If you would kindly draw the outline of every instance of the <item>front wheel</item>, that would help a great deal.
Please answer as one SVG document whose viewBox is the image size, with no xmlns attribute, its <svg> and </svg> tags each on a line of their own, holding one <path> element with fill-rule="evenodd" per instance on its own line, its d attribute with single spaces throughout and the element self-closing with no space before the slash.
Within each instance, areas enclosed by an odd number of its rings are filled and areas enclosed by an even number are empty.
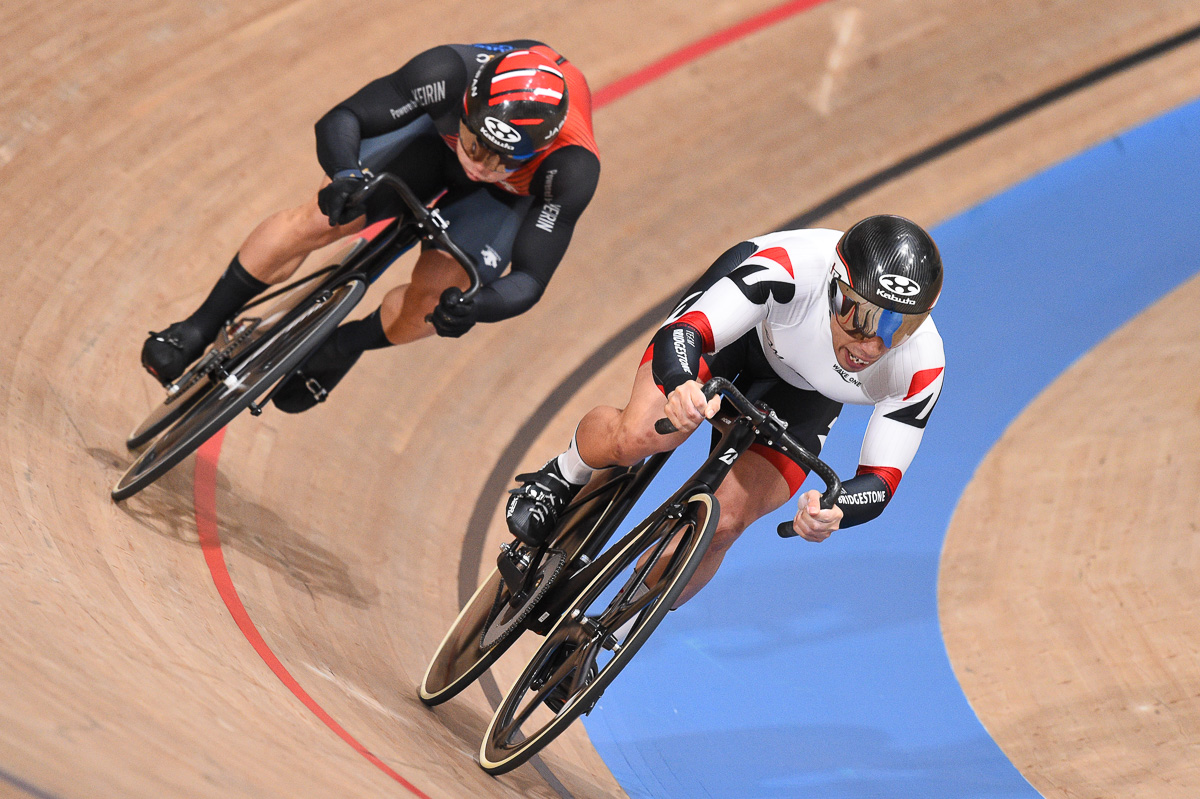
<svg viewBox="0 0 1200 799">
<path fill-rule="evenodd" d="M 253 350 L 231 367 L 225 378 L 212 383 L 195 398 L 182 416 L 146 448 L 122 476 L 111 492 L 114 502 L 126 499 L 149 485 L 198 448 L 275 383 L 294 369 L 317 347 L 350 312 L 366 291 L 365 281 L 354 279 L 312 297 L 311 304 L 289 322 L 263 337 Z"/>
<path fill-rule="evenodd" d="M 495 775 L 511 771 L 542 749 L 583 713 L 590 712 L 606 688 L 653 632 L 688 584 L 711 542 L 719 516 L 719 505 L 710 492 L 698 492 L 679 504 L 661 508 L 596 561 L 598 571 L 569 605 L 497 709 L 483 739 L 478 760 L 485 771 Z M 609 588 L 620 585 L 615 594 Z"/>
<path fill-rule="evenodd" d="M 193 382 L 176 396 L 168 399 L 153 409 L 150 413 L 127 437 L 126 445 L 129 450 L 136 450 L 173 424 L 213 386 L 207 378 L 202 377 Z"/>
</svg>

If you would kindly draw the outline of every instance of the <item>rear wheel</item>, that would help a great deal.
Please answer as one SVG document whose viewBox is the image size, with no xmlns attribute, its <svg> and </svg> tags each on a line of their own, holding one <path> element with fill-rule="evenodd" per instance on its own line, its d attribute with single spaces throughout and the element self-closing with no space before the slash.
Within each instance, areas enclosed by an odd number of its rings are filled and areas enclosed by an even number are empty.
<svg viewBox="0 0 1200 799">
<path fill-rule="evenodd" d="M 485 734 L 479 756 L 480 765 L 491 774 L 502 774 L 519 766 L 547 745 L 580 715 L 591 711 L 603 692 L 653 632 L 685 588 L 710 544 L 719 516 L 718 504 L 712 494 L 700 491 L 683 501 L 683 515 L 671 514 L 671 507 L 660 509 L 598 560 L 599 570 L 569 605 L 499 706 Z"/>
<path fill-rule="evenodd" d="M 331 289 L 306 297 L 290 298 L 272 310 L 271 316 L 263 319 L 264 332 L 228 369 L 223 379 L 205 378 L 179 419 L 148 446 L 120 479 L 112 491 L 114 501 L 126 499 L 149 485 L 198 448 L 275 383 L 301 363 L 350 312 L 366 291 L 365 281 L 354 279 Z M 310 304 L 280 324 L 275 324 L 306 299 Z"/>
</svg>

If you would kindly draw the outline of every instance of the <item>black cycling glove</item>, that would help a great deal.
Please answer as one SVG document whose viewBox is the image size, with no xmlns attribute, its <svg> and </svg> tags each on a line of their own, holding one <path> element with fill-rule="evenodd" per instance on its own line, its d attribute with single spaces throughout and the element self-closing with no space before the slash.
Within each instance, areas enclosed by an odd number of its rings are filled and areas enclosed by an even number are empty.
<svg viewBox="0 0 1200 799">
<path fill-rule="evenodd" d="M 365 213 L 365 208 L 360 205 L 347 206 L 347 201 L 367 184 L 367 176 L 361 171 L 356 169 L 340 170 L 332 176 L 332 182 L 319 191 L 317 200 L 319 208 L 328 218 L 331 227 L 345 224 Z"/>
<path fill-rule="evenodd" d="M 466 333 L 476 322 L 478 309 L 473 300 L 462 301 L 462 291 L 456 287 L 450 287 L 443 292 L 438 305 L 433 312 L 431 321 L 436 331 L 439 336 L 457 338 Z"/>
</svg>

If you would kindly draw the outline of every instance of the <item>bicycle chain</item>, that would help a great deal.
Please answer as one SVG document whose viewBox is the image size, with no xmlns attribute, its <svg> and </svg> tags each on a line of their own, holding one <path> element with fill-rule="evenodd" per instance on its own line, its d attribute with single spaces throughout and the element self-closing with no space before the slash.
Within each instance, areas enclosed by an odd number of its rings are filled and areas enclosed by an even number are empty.
<svg viewBox="0 0 1200 799">
<path fill-rule="evenodd" d="M 501 642 L 517 629 L 557 579 L 567 560 L 565 554 L 560 550 L 549 550 L 540 570 L 538 584 L 527 599 L 512 617 L 506 621 L 497 623 L 502 610 L 508 604 L 507 600 L 503 600 L 505 585 L 501 580 L 491 614 L 481 633 L 480 640 L 481 649 L 487 650 Z M 553 565 L 553 572 L 547 569 Z"/>
<path fill-rule="evenodd" d="M 201 361 L 182 382 L 177 384 L 176 390 L 169 394 L 165 404 L 169 405 L 203 378 L 208 376 L 219 367 L 223 365 L 237 347 L 241 345 L 258 327 L 262 320 L 255 317 L 249 317 L 241 320 L 240 328 L 228 342 L 218 349 L 210 349 Z M 227 326 L 224 331 L 229 331 Z"/>
</svg>

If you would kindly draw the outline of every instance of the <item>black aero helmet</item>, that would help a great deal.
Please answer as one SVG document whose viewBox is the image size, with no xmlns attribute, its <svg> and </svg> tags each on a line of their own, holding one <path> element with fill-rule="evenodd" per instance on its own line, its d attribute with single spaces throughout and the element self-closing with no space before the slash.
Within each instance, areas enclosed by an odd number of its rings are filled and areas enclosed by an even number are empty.
<svg viewBox="0 0 1200 799">
<path fill-rule="evenodd" d="M 500 155 L 506 166 L 517 167 L 551 144 L 562 129 L 568 110 L 568 93 L 565 78 L 554 59 L 538 48 L 516 50 L 490 59 L 481 65 L 468 87 L 464 99 L 463 123 L 490 150 Z"/>
<path fill-rule="evenodd" d="M 837 244 L 829 290 L 831 310 L 843 325 L 865 337 L 881 336 L 887 346 L 896 346 L 916 330 L 932 310 L 940 294 L 943 276 L 942 262 L 937 247 L 927 232 L 914 222 L 899 216 L 878 215 L 865 218 L 846 231 Z"/>
</svg>

